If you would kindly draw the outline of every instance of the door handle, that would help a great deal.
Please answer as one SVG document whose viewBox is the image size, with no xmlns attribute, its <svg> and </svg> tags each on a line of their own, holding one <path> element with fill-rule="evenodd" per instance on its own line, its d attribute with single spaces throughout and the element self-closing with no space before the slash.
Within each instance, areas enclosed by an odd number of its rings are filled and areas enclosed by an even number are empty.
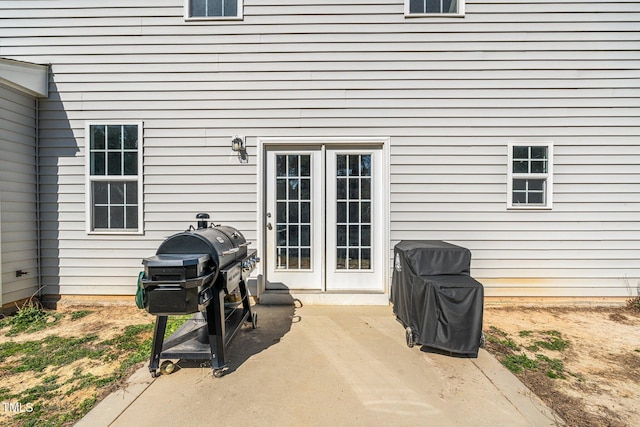
<svg viewBox="0 0 640 427">
<path fill-rule="evenodd" d="M 267 223 L 267 228 L 268 230 L 272 230 L 273 228 L 271 224 L 272 223 Z"/>
</svg>

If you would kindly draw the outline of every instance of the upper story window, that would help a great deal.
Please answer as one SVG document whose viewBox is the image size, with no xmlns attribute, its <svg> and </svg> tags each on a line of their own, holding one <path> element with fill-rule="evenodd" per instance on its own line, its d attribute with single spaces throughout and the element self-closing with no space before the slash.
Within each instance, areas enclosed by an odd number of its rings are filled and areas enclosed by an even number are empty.
<svg viewBox="0 0 640 427">
<path fill-rule="evenodd" d="M 142 233 L 142 123 L 117 122 L 117 123 L 88 123 L 86 129 L 87 152 L 86 173 L 86 191 L 87 233 Z"/>
<path fill-rule="evenodd" d="M 549 143 L 510 143 L 508 159 L 509 164 L 508 175 L 508 208 L 525 208 L 550 209 L 552 205 L 553 163 L 553 145 Z"/>
<path fill-rule="evenodd" d="M 415 16 L 436 15 L 434 16 L 449 15 L 464 15 L 464 0 L 405 0 L 405 16 L 411 17 Z"/>
<path fill-rule="evenodd" d="M 243 0 L 185 0 L 186 2 L 185 19 L 242 19 L 243 15 Z"/>
</svg>

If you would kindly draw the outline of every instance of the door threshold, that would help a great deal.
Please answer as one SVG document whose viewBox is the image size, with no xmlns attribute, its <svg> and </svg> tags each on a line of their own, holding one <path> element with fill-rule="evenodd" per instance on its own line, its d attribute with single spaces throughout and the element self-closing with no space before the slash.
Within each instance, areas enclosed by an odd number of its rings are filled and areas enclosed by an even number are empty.
<svg viewBox="0 0 640 427">
<path fill-rule="evenodd" d="M 259 304 L 270 305 L 291 305 L 297 302 L 303 305 L 380 305 L 389 305 L 389 296 L 385 293 L 363 293 L 337 292 L 333 293 L 306 291 L 286 291 L 268 290 L 259 295 Z"/>
</svg>

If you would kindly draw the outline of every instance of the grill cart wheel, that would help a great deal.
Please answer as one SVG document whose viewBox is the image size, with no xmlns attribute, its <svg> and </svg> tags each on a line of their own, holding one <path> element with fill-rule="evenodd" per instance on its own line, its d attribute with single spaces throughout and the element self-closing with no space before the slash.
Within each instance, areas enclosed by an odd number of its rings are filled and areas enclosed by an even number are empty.
<svg viewBox="0 0 640 427">
<path fill-rule="evenodd" d="M 486 346 L 486 337 L 483 331 L 481 334 L 479 347 L 481 348 L 485 348 Z"/>
<path fill-rule="evenodd" d="M 405 329 L 406 341 L 407 345 L 409 348 L 413 348 L 415 344 L 414 338 L 413 336 L 413 332 L 410 326 Z"/>
<path fill-rule="evenodd" d="M 223 369 L 213 369 L 213 376 L 216 378 L 220 378 L 225 375 L 226 371 L 226 368 L 221 368 Z"/>
<path fill-rule="evenodd" d="M 169 375 L 175 371 L 175 364 L 168 360 L 164 360 L 166 361 L 163 361 L 160 367 L 160 373 L 163 375 Z"/>
<path fill-rule="evenodd" d="M 253 312 L 252 315 L 251 320 L 252 324 L 252 328 L 255 329 L 257 328 L 257 321 L 258 317 L 256 312 Z"/>
</svg>

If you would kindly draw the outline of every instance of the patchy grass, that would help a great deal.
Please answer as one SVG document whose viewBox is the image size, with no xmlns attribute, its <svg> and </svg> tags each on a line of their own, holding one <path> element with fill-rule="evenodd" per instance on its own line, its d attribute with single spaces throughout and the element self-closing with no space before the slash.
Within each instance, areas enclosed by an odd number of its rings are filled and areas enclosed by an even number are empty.
<svg viewBox="0 0 640 427">
<path fill-rule="evenodd" d="M 154 318 L 136 309 L 126 309 L 140 323 L 109 317 L 109 307 L 92 310 L 72 310 L 64 313 L 45 310 L 36 304 L 23 307 L 15 316 L 4 319 L 0 322 L 0 376 L 3 380 L 0 386 L 0 401 L 15 409 L 0 412 L 0 425 L 13 427 L 22 426 L 60 426 L 71 425 L 85 415 L 102 397 L 122 384 L 125 379 L 150 356 L 153 325 Z"/>
</svg>

